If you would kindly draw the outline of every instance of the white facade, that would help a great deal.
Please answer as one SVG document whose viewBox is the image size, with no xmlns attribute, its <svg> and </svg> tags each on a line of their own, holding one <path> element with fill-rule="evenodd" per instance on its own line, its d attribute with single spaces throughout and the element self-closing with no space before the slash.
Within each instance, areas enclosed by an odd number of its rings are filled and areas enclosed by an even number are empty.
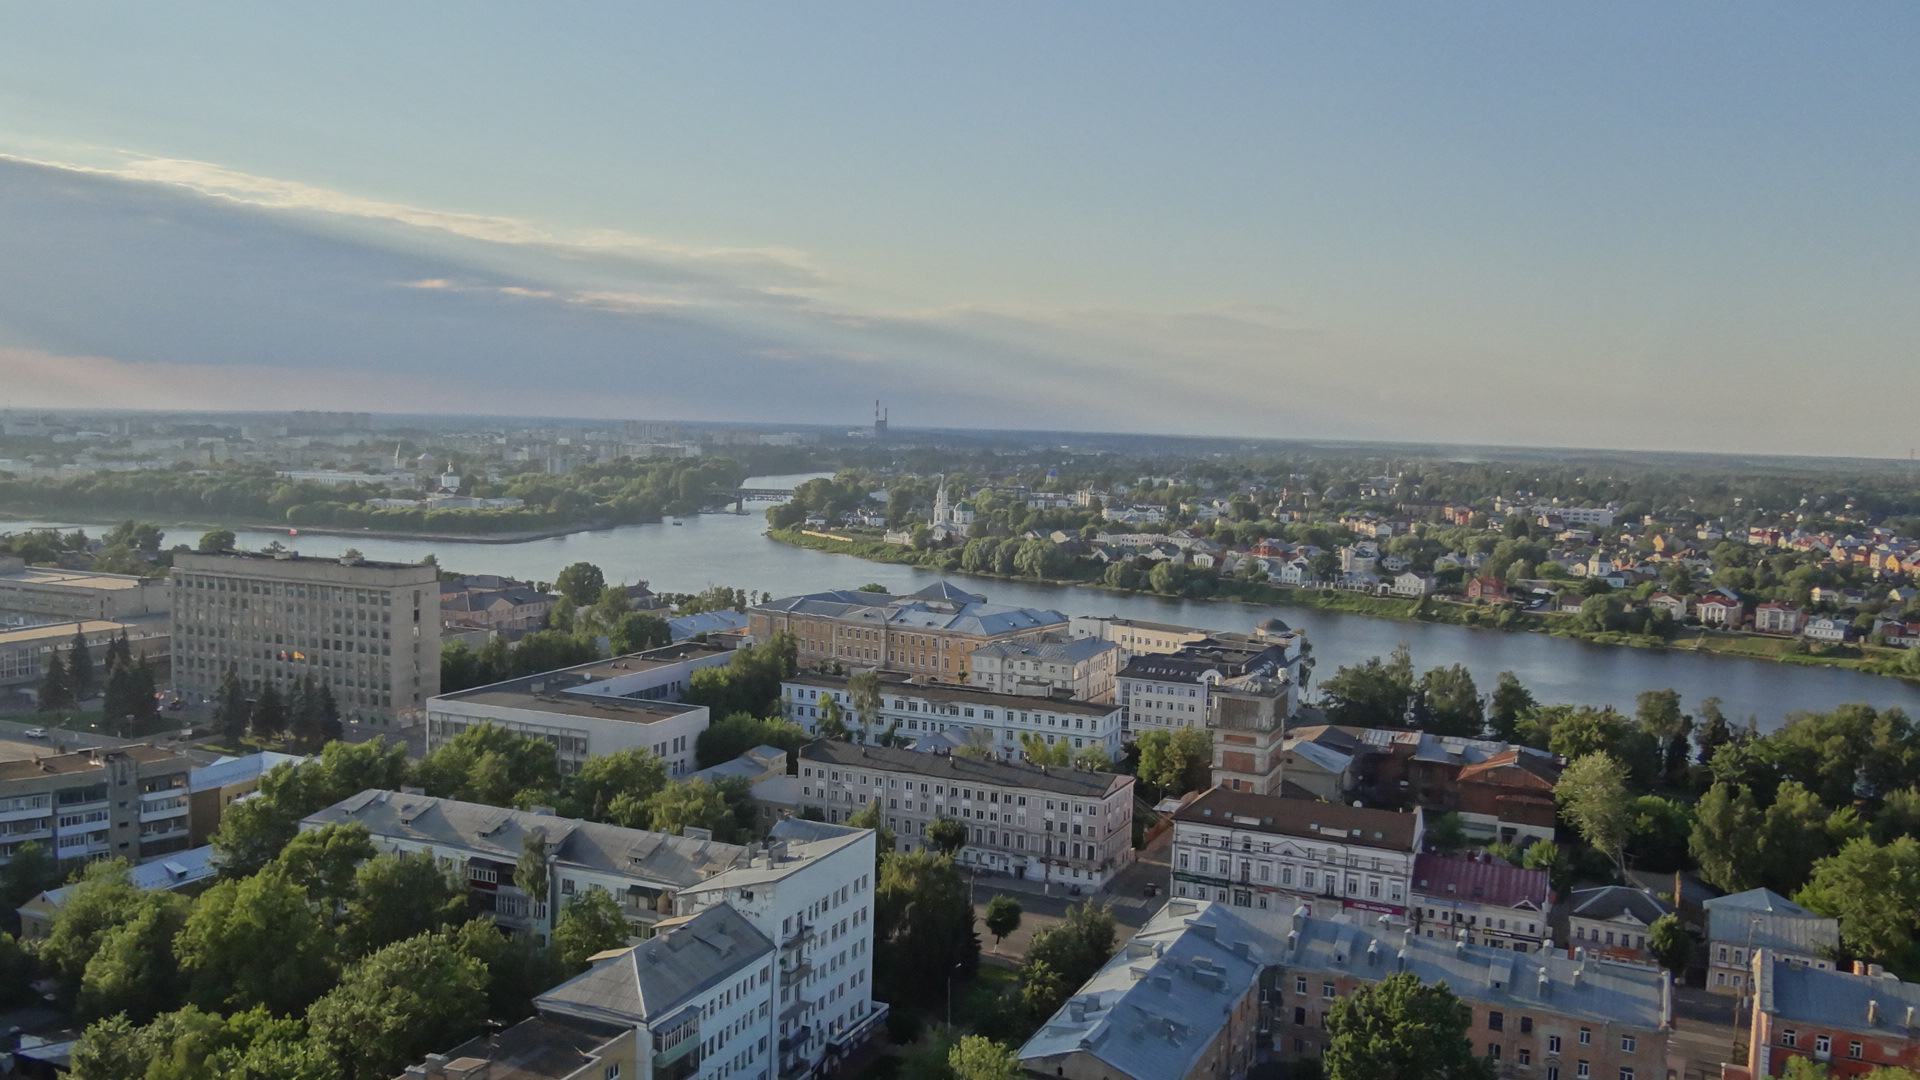
<svg viewBox="0 0 1920 1080">
<path fill-rule="evenodd" d="M 1044 696 L 1057 689 L 1079 700 L 1111 703 L 1115 693 L 1115 676 L 1125 652 L 1115 643 L 1089 637 L 1066 641 L 1006 642 L 984 646 L 971 653 L 968 683 L 993 692 L 1029 696 Z"/>
<path fill-rule="evenodd" d="M 797 675 L 782 682 L 781 703 L 783 715 L 813 735 L 823 715 L 822 694 L 841 708 L 843 720 L 857 742 L 869 742 L 898 725 L 896 734 L 917 741 L 931 735 L 946 735 L 957 745 L 970 744 L 1012 759 L 1020 756 L 1022 734 L 1037 737 L 1050 746 L 1065 742 L 1076 750 L 1096 745 L 1117 761 L 1122 753 L 1120 709 L 1113 704 L 997 693 L 970 687 L 918 684 L 883 676 L 880 708 L 872 728 L 863 727 L 853 707 L 845 678 L 836 676 Z"/>
</svg>

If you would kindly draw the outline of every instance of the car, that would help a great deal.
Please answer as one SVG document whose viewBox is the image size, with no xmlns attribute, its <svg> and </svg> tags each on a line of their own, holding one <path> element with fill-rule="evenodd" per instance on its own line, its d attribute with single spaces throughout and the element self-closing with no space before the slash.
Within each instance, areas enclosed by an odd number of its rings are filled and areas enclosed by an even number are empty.
<svg viewBox="0 0 1920 1080">
<path fill-rule="evenodd" d="M 47 729 L 43 727 L 35 727 L 24 730 L 23 735 L 29 738 L 42 739 L 46 738 L 48 735 Z"/>
<path fill-rule="evenodd" d="M 1156 882 L 1149 882 L 1144 886 L 1143 895 L 1150 898 L 1157 896 L 1159 890 Z"/>
</svg>

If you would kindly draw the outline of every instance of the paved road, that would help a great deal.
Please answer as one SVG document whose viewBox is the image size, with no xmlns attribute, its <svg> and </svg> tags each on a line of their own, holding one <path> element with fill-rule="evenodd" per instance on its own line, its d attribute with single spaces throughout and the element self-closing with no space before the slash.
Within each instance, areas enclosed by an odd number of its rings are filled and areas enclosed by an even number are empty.
<svg viewBox="0 0 1920 1080">
<path fill-rule="evenodd" d="M 983 960 L 1017 965 L 1024 956 L 1035 933 L 1060 921 L 1068 907 L 1093 899 L 1110 904 L 1117 924 L 1116 936 L 1122 940 L 1132 935 L 1164 904 L 1170 876 L 1168 859 L 1171 837 L 1168 832 L 1147 850 L 1137 853 L 1135 861 L 1115 876 L 1106 888 L 1078 897 L 1068 895 L 1064 887 L 1056 884 L 1043 894 L 1039 883 L 992 876 L 977 876 L 972 884 L 976 910 L 982 920 Z M 993 896 L 1004 891 L 1023 905 L 1022 927 L 997 946 L 984 930 L 985 905 Z M 1145 897 L 1144 888 L 1150 882 L 1158 886 L 1157 896 Z"/>
</svg>

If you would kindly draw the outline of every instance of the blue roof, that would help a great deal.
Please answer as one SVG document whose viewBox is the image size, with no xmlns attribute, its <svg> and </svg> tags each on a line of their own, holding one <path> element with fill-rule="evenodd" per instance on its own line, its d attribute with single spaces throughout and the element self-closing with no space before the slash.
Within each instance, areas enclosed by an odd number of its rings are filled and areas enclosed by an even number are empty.
<svg viewBox="0 0 1920 1080">
<path fill-rule="evenodd" d="M 212 764 L 190 771 L 189 790 L 195 792 L 215 789 L 256 780 L 280 764 L 295 764 L 305 761 L 304 757 L 269 751 L 263 751 L 241 757 L 222 757 Z"/>
<path fill-rule="evenodd" d="M 211 862 L 213 851 L 210 845 L 169 854 L 151 862 L 135 865 L 129 872 L 129 880 L 135 888 L 146 891 L 178 888 L 213 876 L 215 869 Z M 48 902 L 56 907 L 64 903 L 71 890 L 71 885 L 49 890 L 43 894 Z"/>
</svg>

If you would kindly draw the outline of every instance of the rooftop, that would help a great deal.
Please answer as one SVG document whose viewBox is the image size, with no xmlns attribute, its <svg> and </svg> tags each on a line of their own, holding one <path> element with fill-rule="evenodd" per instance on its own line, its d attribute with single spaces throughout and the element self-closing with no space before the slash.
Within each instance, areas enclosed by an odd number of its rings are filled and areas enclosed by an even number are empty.
<svg viewBox="0 0 1920 1080">
<path fill-rule="evenodd" d="M 1265 936 L 1220 904 L 1176 898 L 1171 900 L 1055 1013 L 1018 1052 L 1023 1063 L 1085 1052 L 1134 1080 L 1177 1080 L 1190 1074 L 1238 1003 L 1257 985 L 1264 966 L 1271 961 Z"/>
<path fill-rule="evenodd" d="M 1414 851 L 1419 815 L 1251 793 L 1216 786 L 1186 804 L 1172 815 L 1176 822 L 1232 829 L 1248 829 L 1272 834 L 1406 852 Z"/>
<path fill-rule="evenodd" d="M 444 695 L 438 700 L 620 722 L 650 724 L 680 716 L 700 707 L 673 702 L 550 692 L 564 688 L 542 683 L 538 676 L 509 683 L 502 683 Z"/>
<path fill-rule="evenodd" d="M 1007 641 L 991 643 L 975 650 L 973 655 L 1006 658 L 1018 657 L 1046 661 L 1077 663 L 1119 648 L 1116 643 L 1098 638 L 1083 637 L 1079 638 L 1051 639 L 1034 642 L 1018 641 Z"/>
<path fill-rule="evenodd" d="M 543 836 L 550 855 L 563 865 L 629 877 L 657 887 L 687 888 L 746 860 L 750 850 L 741 846 L 558 817 L 547 814 L 371 788 L 305 818 L 301 823 L 304 830 L 332 823 L 359 822 L 376 837 L 399 837 L 413 842 L 463 849 L 495 863 L 517 865 L 527 834 Z"/>
<path fill-rule="evenodd" d="M 839 740 L 820 739 L 799 748 L 800 761 L 910 774 L 937 775 L 956 781 L 1047 791 L 1072 797 L 1101 798 L 1119 786 L 1132 785 L 1133 778 L 1117 774 L 950 755 L 934 755 L 907 749 L 857 745 Z"/>
<path fill-rule="evenodd" d="M 1758 990 L 1760 1008 L 1781 1019 L 1853 1032 L 1884 1031 L 1889 1041 L 1908 1041 L 1920 1015 L 1920 984 L 1905 982 L 1886 975 L 1861 975 L 1832 970 L 1821 970 L 1782 959 L 1769 952 L 1762 952 Z"/>
<path fill-rule="evenodd" d="M 689 917 L 661 922 L 656 935 L 637 945 L 601 959 L 586 972 L 542 994 L 535 1003 L 542 1010 L 609 1024 L 657 1024 L 710 988 L 736 977 L 742 969 L 761 963 L 772 954 L 773 944 L 732 908 L 721 903 Z"/>
<path fill-rule="evenodd" d="M 0 647 L 30 645 L 50 640 L 64 642 L 78 633 L 87 635 L 110 634 L 135 628 L 121 622 L 97 620 L 86 620 L 77 622 L 65 622 L 39 625 L 0 631 Z"/>
<path fill-rule="evenodd" d="M 1642 890 L 1623 886 L 1603 886 L 1573 891 L 1569 899 L 1573 916 L 1598 921 L 1610 921 L 1628 918 L 1647 926 L 1672 910 L 1671 906 Z"/>
<path fill-rule="evenodd" d="M 754 606 L 751 610 L 776 614 L 800 615 L 907 630 L 929 630 L 986 637 L 1066 625 L 1069 618 L 1059 611 L 988 604 L 983 596 L 965 592 L 943 581 L 914 593 L 902 595 L 844 590 L 789 596 Z"/>
<path fill-rule="evenodd" d="M 437 581 L 437 569 L 423 564 L 390 562 L 362 559 L 349 563 L 338 557 L 303 556 L 291 551 L 276 554 L 262 551 L 227 551 L 217 553 L 183 552 L 176 556 L 176 566 L 183 558 L 191 569 L 204 571 L 218 569 L 225 565 L 237 567 L 241 564 L 250 564 L 257 568 L 270 568 L 273 564 L 328 565 L 379 570 L 418 570 L 431 574 L 426 580 Z"/>
<path fill-rule="evenodd" d="M 29 566 L 11 571 L 0 570 L 0 578 L 7 584 L 91 589 L 96 590 L 129 590 L 151 582 L 139 576 Z"/>
<path fill-rule="evenodd" d="M 1820 915 L 1764 887 L 1704 901 L 1702 905 L 1707 913 L 1707 936 L 1711 941 L 1749 943 L 1753 947 L 1800 956 L 1824 955 L 1839 944 L 1839 921 Z"/>
<path fill-rule="evenodd" d="M 1499 858 L 1453 858 L 1423 854 L 1416 857 L 1413 878 L 1413 890 L 1416 894 L 1512 908 L 1524 907 L 1544 912 L 1551 898 L 1550 879 L 1544 871 L 1524 869 Z"/>
<path fill-rule="evenodd" d="M 266 773 L 281 764 L 297 764 L 309 759 L 300 756 L 268 751 L 262 751 L 254 754 L 237 757 L 229 756 L 220 758 L 212 764 L 194 769 L 190 775 L 189 786 L 192 791 L 204 791 L 257 780 Z"/>
<path fill-rule="evenodd" d="M 629 1029 L 583 1021 L 534 1016 L 497 1033 L 474 1038 L 443 1054 L 448 1067 L 476 1067 L 485 1064 L 485 1080 L 569 1080 L 599 1061 L 606 1044 L 626 1034 Z"/>
<path fill-rule="evenodd" d="M 178 764 L 183 770 L 192 765 L 192 760 L 180 754 L 145 744 L 136 743 L 118 747 L 102 747 L 46 756 L 37 759 L 0 762 L 0 782 L 26 780 L 44 776 L 77 774 L 106 768 L 104 762 L 109 755 L 122 754 L 143 765 Z"/>
<path fill-rule="evenodd" d="M 961 684 L 918 682 L 908 675 L 884 671 L 879 673 L 882 694 L 934 701 L 1004 707 L 1019 710 L 1042 710 L 1063 713 L 1080 713 L 1092 716 L 1106 716 L 1119 710 L 1118 705 L 1055 695 L 1044 697 L 1003 693 Z M 844 690 L 849 679 L 845 676 L 799 673 L 783 680 L 783 684 L 804 685 L 830 690 Z"/>
<path fill-rule="evenodd" d="M 212 877 L 216 870 L 212 862 L 213 848 L 208 845 L 169 854 L 158 860 L 133 866 L 128 873 L 129 882 L 137 889 L 147 891 L 178 888 Z M 64 886 L 46 891 L 40 895 L 49 906 L 55 908 L 64 903 L 73 886 Z"/>
</svg>

